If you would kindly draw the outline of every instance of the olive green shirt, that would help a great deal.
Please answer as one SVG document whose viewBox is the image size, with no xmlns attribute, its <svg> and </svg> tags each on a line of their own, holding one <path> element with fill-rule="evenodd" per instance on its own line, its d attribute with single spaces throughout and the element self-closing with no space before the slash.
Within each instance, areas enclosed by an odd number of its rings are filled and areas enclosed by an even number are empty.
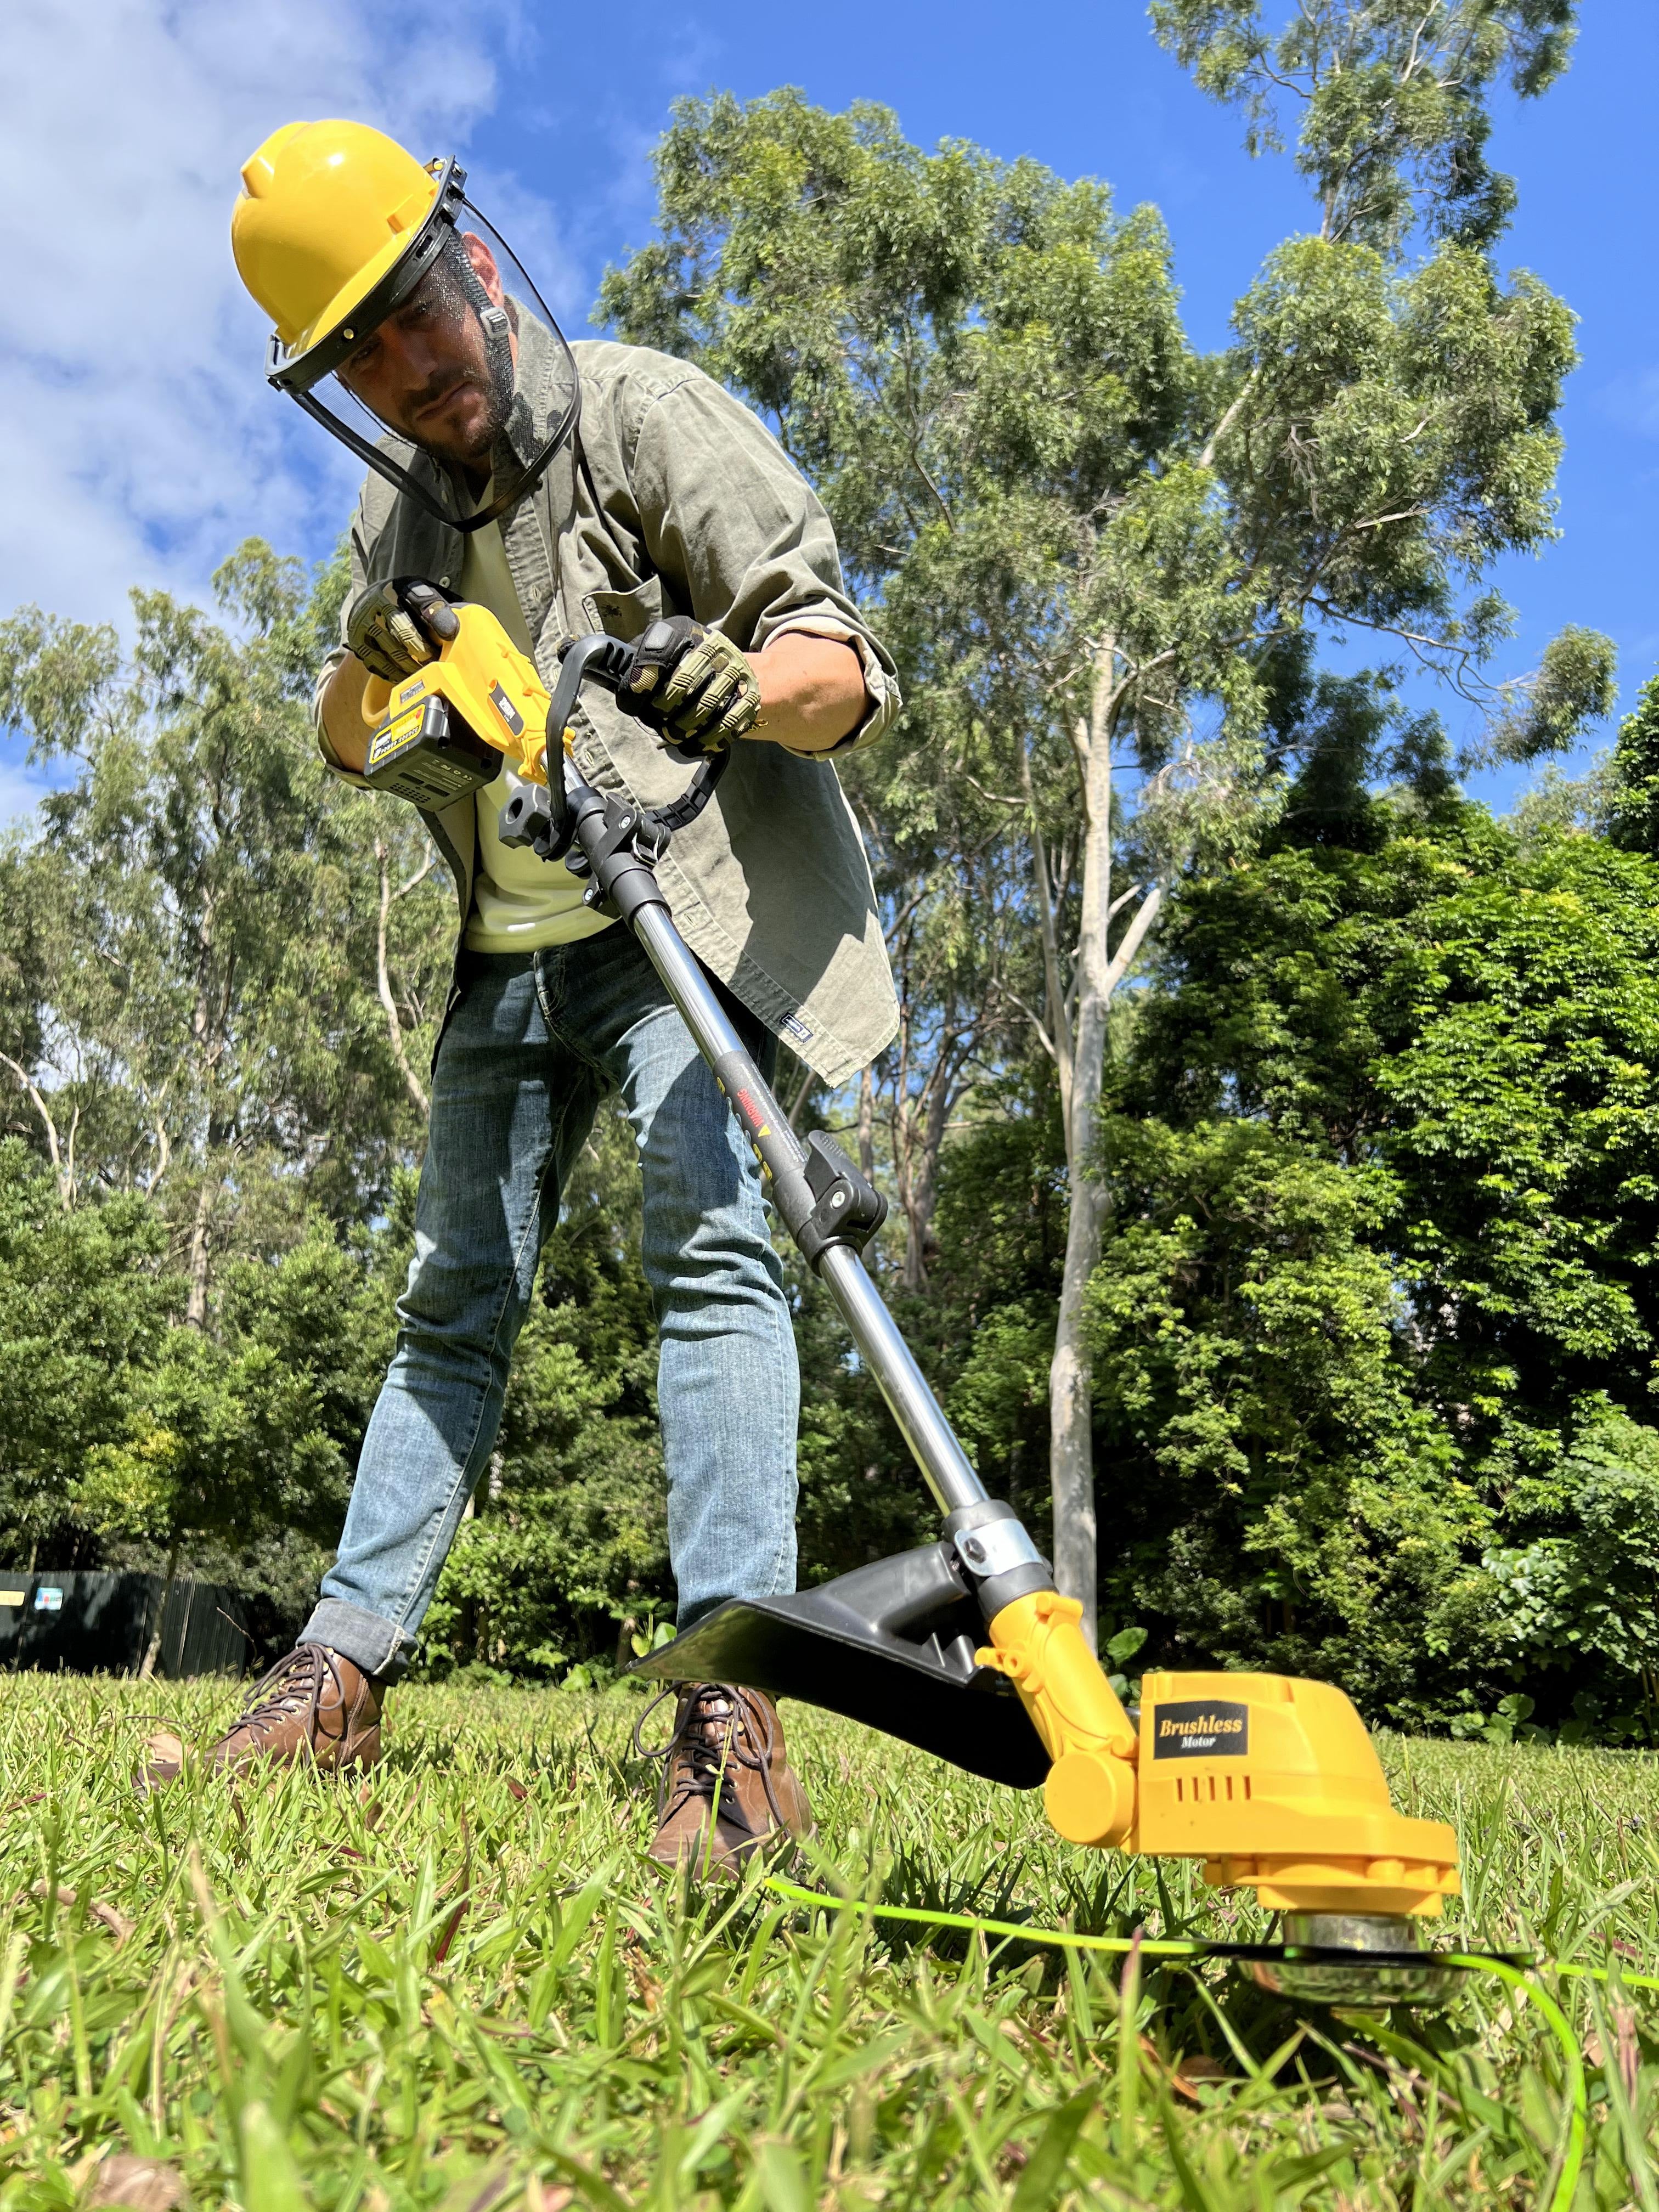
<svg viewBox="0 0 1659 2212">
<path fill-rule="evenodd" d="M 837 751 L 872 741 L 891 724 L 900 703 L 892 662 L 845 591 L 831 527 L 821 503 L 767 430 L 748 410 L 693 366 L 647 349 L 592 341 L 573 347 L 583 386 L 580 435 L 500 526 L 507 562 L 544 680 L 552 688 L 562 637 L 600 629 L 631 640 L 664 614 L 686 612 L 755 652 L 786 629 L 846 640 L 865 668 L 867 713 Z M 829 757 L 795 756 L 771 741 L 742 740 L 711 804 L 674 838 L 657 872 L 681 932 L 701 961 L 827 1082 L 839 1085 L 870 1061 L 896 1033 L 897 1007 L 860 836 Z M 464 538 L 372 473 L 362 493 L 350 537 L 351 586 L 412 574 L 459 591 Z M 604 693 L 589 686 L 574 717 L 574 759 L 587 781 L 658 807 L 680 796 L 692 773 Z M 547 330 L 520 307 L 518 400 L 505 437 L 521 459 L 533 452 L 560 410 L 559 355 Z M 476 803 L 471 795 L 424 819 L 454 877 L 458 941 L 471 915 L 477 843 Z M 386 449 L 443 493 L 437 464 L 414 448 L 390 440 Z M 331 656 L 318 690 L 344 653 Z"/>
</svg>

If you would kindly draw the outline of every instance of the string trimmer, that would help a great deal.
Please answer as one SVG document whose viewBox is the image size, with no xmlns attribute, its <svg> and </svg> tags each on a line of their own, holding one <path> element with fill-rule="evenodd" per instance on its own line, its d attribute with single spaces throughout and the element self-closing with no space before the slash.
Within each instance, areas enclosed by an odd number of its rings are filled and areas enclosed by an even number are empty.
<svg viewBox="0 0 1659 2212">
<path fill-rule="evenodd" d="M 839 1310 L 944 1517 L 939 1540 L 790 1597 L 726 1601 L 634 1670 L 664 1680 L 732 1680 L 832 1709 L 988 1779 L 1042 1792 L 1048 1821 L 1077 1845 L 1198 1860 L 1211 1886 L 1249 1887 L 1283 1918 L 1283 1942 L 1243 1952 L 1256 1978 L 1291 1996 L 1344 2003 L 1434 1996 L 1455 1969 L 1420 1946 L 1417 1926 L 1460 1887 L 1453 1829 L 1396 1812 L 1367 1729 L 1346 1694 L 1323 1683 L 1258 1673 L 1147 1673 L 1133 1717 L 1112 1688 L 1080 1626 L 1081 1605 L 1057 1591 L 1050 1567 L 1011 1507 L 987 1494 L 864 1266 L 860 1252 L 885 1217 L 885 1200 L 828 1134 L 798 1139 L 675 924 L 655 871 L 671 836 L 709 801 L 729 755 L 712 756 L 673 808 L 657 811 L 584 781 L 569 757 L 570 723 L 585 681 L 617 688 L 629 648 L 601 634 L 569 646 L 552 696 L 487 610 L 469 605 L 440 658 L 395 688 L 369 683 L 367 781 L 433 807 L 491 781 L 507 756 L 526 781 L 501 812 L 501 841 L 588 877 L 587 902 L 629 927 L 668 989 L 761 1164 L 774 1209 Z"/>
</svg>

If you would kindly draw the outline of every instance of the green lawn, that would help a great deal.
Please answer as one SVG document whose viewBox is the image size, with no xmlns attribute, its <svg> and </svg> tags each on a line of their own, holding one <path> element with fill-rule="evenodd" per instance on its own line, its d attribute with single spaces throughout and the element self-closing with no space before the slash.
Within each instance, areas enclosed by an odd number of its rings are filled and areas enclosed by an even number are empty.
<svg viewBox="0 0 1659 2212">
<path fill-rule="evenodd" d="M 1142 1978 L 1136 2046 L 1122 2048 L 1116 1961 L 789 1910 L 760 1887 L 686 1898 L 642 1860 L 650 1803 L 625 1752 L 637 1695 L 405 1689 L 392 1706 L 392 1757 L 365 1784 L 301 1775 L 144 1802 L 129 1784 L 151 1713 L 204 1730 L 232 1709 L 234 1685 L 138 1686 L 22 1675 L 0 1678 L 0 2208 L 118 2203 L 289 2208 L 649 2206 L 989 2205 L 1385 2206 L 1547 2202 L 1565 2115 L 1565 2058 L 1545 2023 L 1494 1981 L 1473 1982 L 1449 2014 L 1372 2020 L 1295 2011 L 1214 1969 Z M 977 1784 L 848 1725 L 787 1706 L 785 1717 L 824 1833 L 814 1880 L 867 1895 L 1109 1932 L 1256 1933 L 1254 1905 L 1205 1892 L 1190 1871 L 1070 1851 L 1044 1832 L 1036 1800 Z M 1454 1929 L 1473 1943 L 1659 1972 L 1656 1762 L 1643 1756 L 1392 1741 L 1383 1750 L 1403 1809 L 1455 1820 L 1464 1838 L 1468 1898 Z M 1577 2203 L 1659 2209 L 1647 2152 L 1659 2113 L 1659 2000 L 1567 1980 L 1558 1990 L 1585 2058 L 1591 2128 Z"/>
</svg>

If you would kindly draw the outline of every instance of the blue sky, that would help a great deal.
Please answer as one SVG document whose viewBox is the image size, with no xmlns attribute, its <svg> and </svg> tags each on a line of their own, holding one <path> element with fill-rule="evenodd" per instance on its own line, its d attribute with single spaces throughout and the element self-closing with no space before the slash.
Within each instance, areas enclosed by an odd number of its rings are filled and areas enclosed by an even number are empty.
<svg viewBox="0 0 1659 2212">
<path fill-rule="evenodd" d="M 1191 335 L 1202 345 L 1224 342 L 1230 307 L 1276 241 L 1310 223 L 1309 205 L 1288 160 L 1244 156 L 1237 118 L 1206 102 L 1153 42 L 1137 0 L 1025 0 L 1018 6 L 896 4 L 786 12 L 751 4 L 560 9 L 480 0 L 435 15 L 359 0 L 39 0 L 11 33 L 0 108 L 0 173 L 13 278 L 0 309 L 0 404 L 13 430 L 10 528 L 0 533 L 0 613 L 27 599 L 82 619 L 122 619 L 126 585 L 141 580 L 201 595 L 215 562 L 249 530 L 310 558 L 326 550 L 349 508 L 354 471 L 262 386 L 260 319 L 234 284 L 224 228 L 240 162 L 269 127 L 297 115 L 351 113 L 392 129 L 422 153 L 454 149 L 544 290 L 580 332 L 603 267 L 651 233 L 649 151 L 675 95 L 726 88 L 749 97 L 788 82 L 830 107 L 862 97 L 885 102 L 919 143 L 953 136 L 1109 182 L 1121 206 L 1153 200 L 1169 221 Z M 1659 9 L 1651 0 L 1592 0 L 1568 78 L 1540 103 L 1500 106 L 1494 157 L 1518 178 L 1522 204 L 1501 258 L 1537 270 L 1580 315 L 1583 364 L 1568 387 L 1559 544 L 1499 577 L 1522 617 L 1505 672 L 1523 672 L 1564 621 L 1604 628 L 1619 643 L 1625 701 L 1659 662 L 1659 312 L 1655 270 L 1659 171 L 1652 118 L 1659 69 Z M 0 817 L 29 799 L 19 748 L 0 738 Z"/>
</svg>

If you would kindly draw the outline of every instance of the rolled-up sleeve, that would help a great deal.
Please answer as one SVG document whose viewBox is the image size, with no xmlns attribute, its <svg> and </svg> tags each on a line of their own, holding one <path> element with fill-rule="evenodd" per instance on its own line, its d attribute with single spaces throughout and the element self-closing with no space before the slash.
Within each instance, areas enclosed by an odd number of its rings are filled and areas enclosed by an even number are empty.
<svg viewBox="0 0 1659 2212">
<path fill-rule="evenodd" d="M 830 521 L 821 502 L 771 434 L 747 408 L 702 373 L 687 368 L 671 386 L 646 394 L 623 444 L 643 536 L 653 564 L 677 599 L 700 621 L 720 629 L 747 651 L 761 651 L 775 637 L 793 631 L 845 641 L 858 653 L 865 677 L 866 710 L 856 728 L 818 758 L 872 743 L 892 724 L 902 705 L 894 661 L 846 590 Z"/>
</svg>

